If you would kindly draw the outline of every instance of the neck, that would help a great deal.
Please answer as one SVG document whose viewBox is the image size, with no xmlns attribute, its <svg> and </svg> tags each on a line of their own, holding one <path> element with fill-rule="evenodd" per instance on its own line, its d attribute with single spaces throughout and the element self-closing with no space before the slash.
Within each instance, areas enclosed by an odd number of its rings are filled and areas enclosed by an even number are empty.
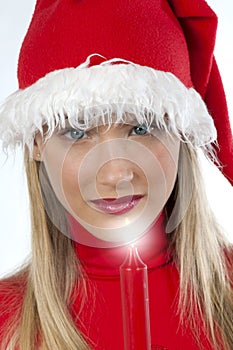
<svg viewBox="0 0 233 350">
<path fill-rule="evenodd" d="M 88 274 L 101 275 L 114 275 L 119 274 L 119 267 L 124 260 L 128 250 L 128 245 L 121 246 L 110 248 L 101 248 L 93 247 L 78 243 L 76 239 L 75 246 L 77 255 L 84 268 Z M 162 264 L 167 257 L 166 252 L 168 244 L 165 232 L 164 216 L 164 212 L 161 213 L 146 232 L 134 243 L 138 250 L 141 258 L 147 265 L 149 269 Z M 81 236 L 89 234 L 84 227 L 79 224 L 73 217 L 69 215 L 68 219 L 71 224 L 71 236 L 74 237 Z"/>
</svg>

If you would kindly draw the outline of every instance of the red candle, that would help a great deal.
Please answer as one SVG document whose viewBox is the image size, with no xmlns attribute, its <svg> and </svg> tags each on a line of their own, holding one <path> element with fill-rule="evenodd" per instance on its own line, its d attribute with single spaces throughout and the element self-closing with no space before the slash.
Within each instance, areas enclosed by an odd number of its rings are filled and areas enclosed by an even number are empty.
<svg viewBox="0 0 233 350">
<path fill-rule="evenodd" d="M 123 321 L 124 341 L 124 350 L 151 350 L 150 320 L 149 309 L 148 280 L 148 274 L 147 267 L 140 258 L 136 247 L 129 247 L 128 255 L 123 263 L 120 267 L 121 293 Z"/>
</svg>

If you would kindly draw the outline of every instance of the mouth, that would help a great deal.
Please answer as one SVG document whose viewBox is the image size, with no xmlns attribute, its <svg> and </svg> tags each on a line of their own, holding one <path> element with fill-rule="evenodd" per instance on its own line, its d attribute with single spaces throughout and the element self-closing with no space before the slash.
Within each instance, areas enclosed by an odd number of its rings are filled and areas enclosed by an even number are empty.
<svg viewBox="0 0 233 350">
<path fill-rule="evenodd" d="M 131 210 L 136 206 L 138 205 L 141 200 L 144 196 L 145 195 L 134 195 L 130 196 L 126 196 L 118 198 L 103 198 L 89 201 L 94 205 L 96 209 L 105 213 L 119 215 L 124 214 Z"/>
</svg>

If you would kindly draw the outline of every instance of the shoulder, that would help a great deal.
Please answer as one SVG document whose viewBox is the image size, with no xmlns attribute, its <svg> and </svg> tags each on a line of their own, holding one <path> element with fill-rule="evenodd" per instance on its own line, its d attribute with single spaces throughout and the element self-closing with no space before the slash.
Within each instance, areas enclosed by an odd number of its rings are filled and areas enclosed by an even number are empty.
<svg viewBox="0 0 233 350">
<path fill-rule="evenodd" d="M 11 277 L 5 278 L 0 281 L 0 335 L 15 316 L 16 317 L 19 312 L 23 302 L 23 298 L 26 286 L 26 282 L 27 280 L 25 271 L 17 274 Z"/>
</svg>

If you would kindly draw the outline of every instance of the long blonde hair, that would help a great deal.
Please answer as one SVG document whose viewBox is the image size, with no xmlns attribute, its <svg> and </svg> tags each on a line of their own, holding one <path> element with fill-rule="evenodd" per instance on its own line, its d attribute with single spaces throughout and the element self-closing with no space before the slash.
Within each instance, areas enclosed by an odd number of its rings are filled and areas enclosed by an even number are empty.
<svg viewBox="0 0 233 350">
<path fill-rule="evenodd" d="M 14 350 L 18 344 L 19 350 L 30 350 L 38 347 L 42 350 L 62 350 L 91 349 L 91 344 L 76 327 L 70 313 L 73 300 L 72 295 L 73 288 L 78 285 L 78 290 L 84 300 L 89 296 L 88 282 L 83 272 L 73 247 L 72 241 L 58 230 L 49 218 L 45 210 L 43 191 L 39 181 L 39 166 L 37 162 L 29 159 L 28 152 L 25 152 L 25 162 L 31 206 L 32 236 L 32 255 L 30 264 L 19 273 L 3 283 L 26 280 L 25 291 L 22 305 L 16 308 L 15 315 L 8 325 L 0 350 Z M 229 244 L 221 233 L 207 202 L 196 153 L 188 144 L 181 144 L 179 167 L 180 178 L 175 187 L 167 206 L 171 205 L 173 198 L 185 192 L 191 180 L 193 185 L 191 198 L 188 209 L 179 225 L 168 235 L 175 262 L 180 274 L 180 286 L 179 303 L 177 311 L 181 316 L 181 325 L 188 321 L 198 342 L 197 315 L 203 319 L 207 334 L 216 349 L 233 349 L 233 298 L 230 281 L 227 253 L 230 249 Z M 61 207 L 54 194 L 54 204 L 59 212 Z M 50 185 L 47 178 L 47 185 Z"/>
</svg>

